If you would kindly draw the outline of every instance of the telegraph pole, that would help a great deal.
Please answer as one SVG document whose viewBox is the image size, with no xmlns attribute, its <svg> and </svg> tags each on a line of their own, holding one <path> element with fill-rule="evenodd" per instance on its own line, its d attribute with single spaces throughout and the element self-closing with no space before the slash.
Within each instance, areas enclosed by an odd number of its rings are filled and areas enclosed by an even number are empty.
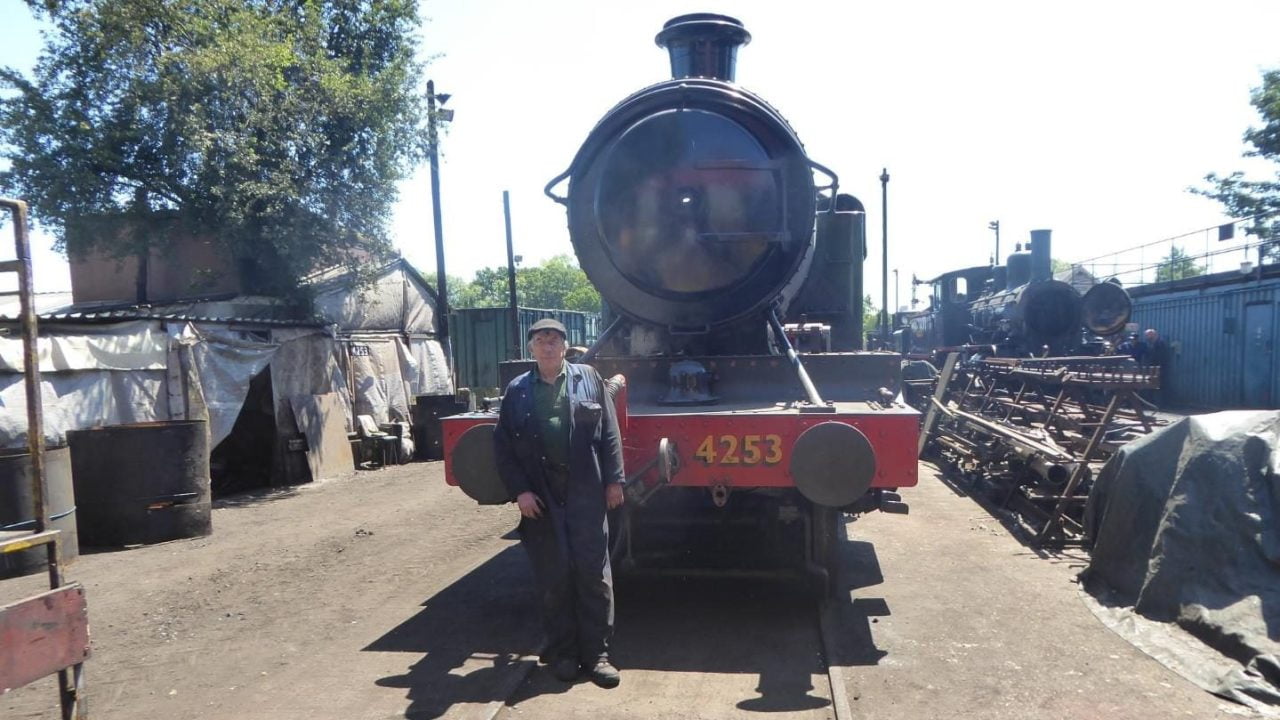
<svg viewBox="0 0 1280 720">
<path fill-rule="evenodd" d="M 437 114 L 437 102 L 442 107 L 451 96 L 447 94 L 436 95 L 433 80 L 427 82 L 429 157 L 437 272 L 437 317 L 439 340 L 443 345 L 448 339 L 448 317 L 449 309 L 440 202 L 438 162 L 438 121 L 452 121 L 453 111 L 441 109 Z"/>
<path fill-rule="evenodd" d="M 515 354 L 514 359 L 519 359 L 524 356 L 519 329 L 520 328 L 514 254 L 509 199 L 509 191 L 504 190 L 503 195 L 508 271 L 508 287 L 510 314 L 511 351 Z"/>
<path fill-rule="evenodd" d="M 889 329 L 887 303 L 888 294 L 887 289 L 888 261 L 887 204 L 887 187 L 890 177 L 885 167 L 879 178 L 882 185 L 882 313 L 881 321 L 882 337 L 887 338 Z"/>
</svg>

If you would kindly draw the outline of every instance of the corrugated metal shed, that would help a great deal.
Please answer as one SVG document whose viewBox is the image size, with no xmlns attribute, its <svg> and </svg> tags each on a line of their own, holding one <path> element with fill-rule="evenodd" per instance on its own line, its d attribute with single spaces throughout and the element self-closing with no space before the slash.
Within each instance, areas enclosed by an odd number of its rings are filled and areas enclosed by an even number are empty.
<svg viewBox="0 0 1280 720">
<path fill-rule="evenodd" d="M 599 335 L 600 318 L 597 314 L 574 311 L 527 308 L 519 308 L 519 345 L 513 348 L 510 327 L 510 308 L 476 308 L 455 310 L 450 315 L 450 330 L 458 387 L 495 388 L 499 386 L 498 363 L 506 360 L 528 358 L 527 349 L 523 340 L 532 324 L 543 317 L 554 317 L 564 324 L 569 333 L 569 345 L 589 346 Z"/>
<path fill-rule="evenodd" d="M 1163 403 L 1172 407 L 1216 409 L 1256 408 L 1273 409 L 1280 403 L 1280 364 L 1277 360 L 1276 343 L 1280 336 L 1280 267 L 1271 266 L 1268 272 L 1246 276 L 1235 273 L 1222 273 L 1130 289 L 1134 304 L 1132 319 L 1142 330 L 1154 327 L 1171 346 L 1172 356 L 1166 373 Z"/>
<path fill-rule="evenodd" d="M 70 303 L 70 293 L 36 294 L 36 310 L 40 322 L 83 323 L 116 323 L 137 320 L 154 320 L 182 322 L 222 323 L 257 326 L 315 327 L 327 324 L 319 317 L 299 318 L 296 310 L 272 297 L 236 295 L 161 304 L 141 304 L 96 301 L 76 304 Z M 20 316 L 20 308 L 16 295 L 0 296 L 0 323 L 17 322 Z"/>
</svg>

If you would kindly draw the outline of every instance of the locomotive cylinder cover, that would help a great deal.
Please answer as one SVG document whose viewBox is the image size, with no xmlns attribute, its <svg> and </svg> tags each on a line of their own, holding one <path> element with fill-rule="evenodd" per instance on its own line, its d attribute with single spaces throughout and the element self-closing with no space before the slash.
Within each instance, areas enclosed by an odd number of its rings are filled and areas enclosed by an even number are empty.
<svg viewBox="0 0 1280 720">
<path fill-rule="evenodd" d="M 591 132 L 570 166 L 567 204 L 570 235 L 582 269 L 615 311 L 641 321 L 677 329 L 704 329 L 761 311 L 777 298 L 812 246 L 816 192 L 810 162 L 798 138 L 784 119 L 763 100 L 727 79 L 680 76 L 637 92 L 610 110 Z M 658 39 L 668 43 L 676 70 L 691 73 L 698 67 L 722 68 L 723 62 L 695 63 L 698 47 L 726 57 L 725 43 L 735 46 L 751 36 L 731 17 L 698 15 L 673 19 Z"/>
</svg>

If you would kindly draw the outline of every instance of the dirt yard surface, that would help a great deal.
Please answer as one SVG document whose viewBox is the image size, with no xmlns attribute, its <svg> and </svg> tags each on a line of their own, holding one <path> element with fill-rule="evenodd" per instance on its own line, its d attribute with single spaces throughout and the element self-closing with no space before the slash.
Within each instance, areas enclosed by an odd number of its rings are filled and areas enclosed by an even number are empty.
<svg viewBox="0 0 1280 720">
<path fill-rule="evenodd" d="M 619 581 L 615 658 L 624 678 L 618 690 L 557 683 L 530 658 L 538 640 L 525 558 L 511 532 L 517 517 L 513 507 L 478 507 L 443 482 L 441 464 L 410 465 L 218 503 L 212 537 L 82 556 L 67 573 L 87 587 L 94 651 L 86 673 L 90 718 L 224 719 L 551 718 L 833 717 L 814 604 L 792 587 L 759 581 L 631 578 Z M 868 718 L 1202 718 L 1246 716 L 1240 709 L 1191 686 L 1106 630 L 1079 601 L 1073 579 L 1080 557 L 1037 557 L 969 498 L 953 491 L 922 465 L 922 486 L 902 493 L 913 509 L 908 516 L 873 515 L 849 524 L 841 555 L 848 598 L 832 607 L 833 661 L 840 666 L 853 715 Z M 0 718 L 57 718 L 54 686 L 44 681 L 0 697 Z M 0 582 L 0 601 L 40 591 L 43 575 Z"/>
</svg>

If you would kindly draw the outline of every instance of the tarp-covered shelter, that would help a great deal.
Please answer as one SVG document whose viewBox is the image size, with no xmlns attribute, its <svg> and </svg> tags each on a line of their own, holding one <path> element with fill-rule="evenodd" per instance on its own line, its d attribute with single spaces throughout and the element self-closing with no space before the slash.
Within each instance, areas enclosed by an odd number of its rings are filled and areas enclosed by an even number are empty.
<svg viewBox="0 0 1280 720">
<path fill-rule="evenodd" d="M 219 447 L 248 417 L 256 415 L 257 457 L 247 458 L 245 452 L 229 453 L 251 462 L 260 485 L 271 479 L 281 482 L 307 480 L 306 461 L 286 456 L 287 440 L 300 435 L 290 404 L 295 397 L 336 394 L 347 408 L 351 406 L 339 347 L 331 328 L 319 320 L 296 320 L 282 304 L 270 298 L 240 297 L 155 306 L 114 305 L 97 303 L 51 307 L 38 301 L 39 350 L 46 441 L 53 445 L 65 444 L 68 430 L 142 422 L 199 419 L 207 421 L 211 449 Z M 26 404 L 22 378 L 22 354 L 17 332 L 17 299 L 0 305 L 0 326 L 12 330 L 0 340 L 0 447 L 22 447 L 26 441 Z"/>
<path fill-rule="evenodd" d="M 379 269 L 368 287 L 355 288 L 349 275 L 334 271 L 319 274 L 309 280 L 315 291 L 315 314 L 335 327 L 335 335 L 345 349 L 347 378 L 355 414 L 370 414 L 377 423 L 410 422 L 410 406 L 415 395 L 450 395 L 454 390 L 447 349 L 439 336 L 437 293 L 432 285 L 402 257 Z"/>
<path fill-rule="evenodd" d="M 397 260 L 375 271 L 372 282 L 358 287 L 340 272 L 323 273 L 308 279 L 315 300 L 309 313 L 270 297 L 238 295 L 152 305 L 106 301 L 71 304 L 66 293 L 36 295 L 46 437 L 51 444 L 64 444 L 67 430 L 149 421 L 207 419 L 213 471 L 233 478 L 223 491 L 245 486 L 304 481 L 316 473 L 303 454 L 318 438 L 303 443 L 296 409 L 324 395 L 323 407 L 341 411 L 341 422 L 328 433 L 354 430 L 356 414 L 370 414 L 379 422 L 410 421 L 410 402 L 416 394 L 450 394 L 453 388 L 446 353 L 438 337 L 435 291 L 406 261 Z M 25 445 L 26 417 L 16 295 L 0 301 L 0 327 L 11 331 L 0 339 L 0 448 Z"/>
<path fill-rule="evenodd" d="M 1280 716 L 1280 411 L 1233 411 L 1185 418 L 1123 447 L 1104 467 L 1089 496 L 1085 519 L 1093 555 L 1084 576 L 1095 614 L 1120 635 L 1201 687 L 1272 716 Z"/>
</svg>

